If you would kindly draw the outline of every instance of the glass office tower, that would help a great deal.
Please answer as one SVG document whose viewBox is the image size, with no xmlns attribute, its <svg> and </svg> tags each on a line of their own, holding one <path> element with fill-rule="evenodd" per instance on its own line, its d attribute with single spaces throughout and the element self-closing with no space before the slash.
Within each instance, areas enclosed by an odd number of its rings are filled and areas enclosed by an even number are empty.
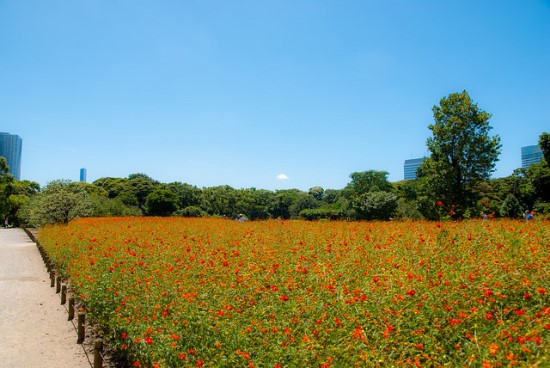
<svg viewBox="0 0 550 368">
<path fill-rule="evenodd" d="M 0 156 L 5 157 L 10 170 L 10 173 L 14 176 L 16 180 L 20 180 L 21 165 L 22 143 L 22 139 L 18 135 L 14 135 L 4 132 L 0 132 Z"/>
<path fill-rule="evenodd" d="M 417 158 L 413 159 L 405 160 L 404 167 L 404 179 L 407 180 L 411 179 L 415 179 L 417 178 L 417 174 L 416 173 L 418 168 L 422 163 L 424 159 L 425 158 Z"/>
<path fill-rule="evenodd" d="M 541 161 L 542 159 L 542 152 L 539 146 L 537 145 L 534 145 L 530 146 L 526 146 L 521 148 L 521 154 L 522 168 L 528 168 L 528 167 Z"/>
<path fill-rule="evenodd" d="M 80 171 L 80 182 L 86 182 L 87 180 L 87 172 L 86 168 L 81 168 Z"/>
</svg>

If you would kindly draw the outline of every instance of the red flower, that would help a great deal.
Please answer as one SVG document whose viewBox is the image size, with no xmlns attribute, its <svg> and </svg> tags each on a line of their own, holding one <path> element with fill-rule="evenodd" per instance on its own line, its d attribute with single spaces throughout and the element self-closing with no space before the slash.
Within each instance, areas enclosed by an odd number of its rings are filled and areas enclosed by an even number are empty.
<svg viewBox="0 0 550 368">
<path fill-rule="evenodd" d="M 139 367 L 142 365 L 140 363 L 136 361 L 137 362 L 134 362 L 133 366 L 135 367 Z"/>
<path fill-rule="evenodd" d="M 463 321 L 460 319 L 451 318 L 450 320 L 450 324 L 452 325 L 456 325 L 461 323 Z"/>
<path fill-rule="evenodd" d="M 408 290 L 407 293 L 409 296 L 414 296 L 416 293 L 414 289 L 410 289 L 412 290 Z"/>
<path fill-rule="evenodd" d="M 283 295 L 279 297 L 280 300 L 287 301 L 289 300 L 289 297 L 287 295 Z"/>
<path fill-rule="evenodd" d="M 122 339 L 126 339 L 127 337 L 127 333 L 125 332 L 124 331 L 121 335 Z"/>
<path fill-rule="evenodd" d="M 443 202 L 442 201 L 438 201 L 437 204 L 437 206 L 441 207 L 443 204 Z"/>
</svg>

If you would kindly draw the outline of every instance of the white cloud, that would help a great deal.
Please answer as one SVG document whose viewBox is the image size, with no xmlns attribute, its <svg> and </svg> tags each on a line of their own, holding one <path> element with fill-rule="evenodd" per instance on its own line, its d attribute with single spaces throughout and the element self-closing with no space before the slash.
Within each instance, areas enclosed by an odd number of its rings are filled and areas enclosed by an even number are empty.
<svg viewBox="0 0 550 368">
<path fill-rule="evenodd" d="M 282 173 L 280 174 L 278 174 L 276 178 L 279 180 L 288 180 L 289 178 L 288 176 Z"/>
</svg>

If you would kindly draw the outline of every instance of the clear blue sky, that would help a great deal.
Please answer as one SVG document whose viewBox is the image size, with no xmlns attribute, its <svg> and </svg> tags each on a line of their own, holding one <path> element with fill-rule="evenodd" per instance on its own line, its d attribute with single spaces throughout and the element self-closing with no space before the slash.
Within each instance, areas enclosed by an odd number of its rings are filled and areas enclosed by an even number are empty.
<svg viewBox="0 0 550 368">
<path fill-rule="evenodd" d="M 494 177 L 508 176 L 521 165 L 520 147 L 537 143 L 540 133 L 550 130 L 550 0 L 469 0 L 463 1 L 387 0 L 195 0 L 0 0 L 0 130 L 23 137 L 22 178 L 45 184 L 54 179 L 78 180 L 80 167 L 87 168 L 89 182 L 102 177 L 125 177 L 133 173 L 144 173 L 162 182 L 179 181 L 202 187 L 228 184 L 236 188 L 278 189 L 319 187 L 341 189 L 348 183 L 352 171 L 387 170 L 391 181 L 403 180 L 403 160 L 424 156 L 429 124 L 433 122 L 432 107 L 448 94 L 467 90 L 479 108 L 491 113 L 492 134 L 499 134 L 503 148 Z"/>
</svg>

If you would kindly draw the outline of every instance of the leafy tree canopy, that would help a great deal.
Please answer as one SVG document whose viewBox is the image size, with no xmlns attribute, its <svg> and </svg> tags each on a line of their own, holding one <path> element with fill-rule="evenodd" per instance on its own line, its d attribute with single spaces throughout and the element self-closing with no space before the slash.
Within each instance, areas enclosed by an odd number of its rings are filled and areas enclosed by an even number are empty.
<svg viewBox="0 0 550 368">
<path fill-rule="evenodd" d="M 501 148 L 499 136 L 488 136 L 491 129 L 489 124 L 490 114 L 480 109 L 471 99 L 467 92 L 454 93 L 440 100 L 440 106 L 433 106 L 433 114 L 435 122 L 428 127 L 432 132 L 432 137 L 428 138 L 427 146 L 432 155 L 424 160 L 418 171 L 422 182 L 423 193 L 432 197 L 434 202 L 441 201 L 446 209 L 461 215 L 476 202 L 476 196 L 473 189 L 478 182 L 489 178 L 494 169 Z"/>
<path fill-rule="evenodd" d="M 391 192 L 393 189 L 392 185 L 387 178 L 389 174 L 388 172 L 384 171 L 369 170 L 364 172 L 354 172 L 350 175 L 351 181 L 344 189 L 346 196 L 351 199 L 369 192 L 382 191 Z"/>
<path fill-rule="evenodd" d="M 146 197 L 146 205 L 148 214 L 154 216 L 169 216 L 178 209 L 178 200 L 176 195 L 171 191 L 167 189 L 156 189 Z"/>
<path fill-rule="evenodd" d="M 46 225 L 59 223 L 66 224 L 71 220 L 75 218 L 90 216 L 93 212 L 93 204 L 88 194 L 83 186 L 64 180 L 58 180 L 50 183 L 39 193 L 33 196 L 29 202 L 22 210 L 22 216 L 29 225 L 38 227 Z"/>
<path fill-rule="evenodd" d="M 539 140 L 538 144 L 541 149 L 545 161 L 546 161 L 547 165 L 550 165 L 550 134 L 546 132 L 544 132 L 539 136 Z"/>
</svg>

